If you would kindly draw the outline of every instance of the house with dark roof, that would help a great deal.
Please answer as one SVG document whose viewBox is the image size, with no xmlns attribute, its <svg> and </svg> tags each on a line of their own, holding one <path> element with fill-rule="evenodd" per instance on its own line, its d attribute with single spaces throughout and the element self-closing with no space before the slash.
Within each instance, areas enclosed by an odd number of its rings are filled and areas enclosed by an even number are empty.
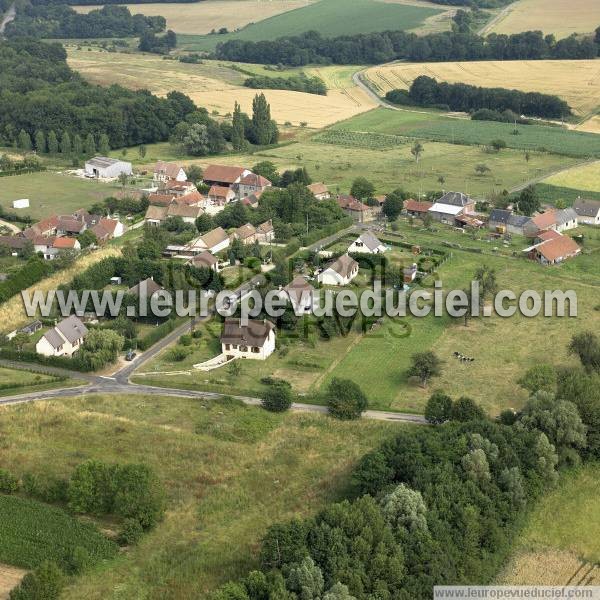
<svg viewBox="0 0 600 600">
<path fill-rule="evenodd" d="M 72 315 L 67 318 L 62 320 L 53 328 L 48 330 L 40 339 L 36 345 L 36 353 L 46 356 L 72 356 L 81 346 L 88 333 L 88 329 L 77 316 Z"/>
<path fill-rule="evenodd" d="M 237 228 L 232 234 L 230 238 L 239 240 L 245 245 L 253 244 L 256 240 L 256 229 L 251 223 L 247 223 Z"/>
<path fill-rule="evenodd" d="M 293 309 L 296 314 L 302 314 L 311 310 L 313 306 L 313 295 L 316 289 L 303 276 L 299 275 L 292 280 L 289 284 L 282 289 L 281 297 L 289 300 L 292 305 Z"/>
<path fill-rule="evenodd" d="M 204 171 L 203 176 L 203 180 L 206 185 L 212 186 L 214 185 L 228 188 L 239 183 L 244 176 L 248 175 L 252 172 L 244 167 L 217 165 L 208 165 Z"/>
<path fill-rule="evenodd" d="M 274 352 L 276 343 L 275 325 L 269 320 L 249 320 L 243 325 L 241 319 L 227 318 L 224 323 L 223 330 L 220 338 L 223 355 L 229 360 L 240 358 L 259 360 L 264 360 Z"/>
<path fill-rule="evenodd" d="M 467 214 L 473 213 L 475 210 L 475 201 L 468 196 L 468 195 L 461 192 L 447 192 L 440 198 L 436 202 L 440 204 L 454 206 L 462 207 L 462 213 Z"/>
<path fill-rule="evenodd" d="M 361 223 L 375 219 L 379 211 L 379 207 L 373 207 L 369 206 L 349 195 L 338 195 L 337 200 L 338 204 L 347 215 L 351 216 L 354 221 Z"/>
<path fill-rule="evenodd" d="M 358 253 L 379 254 L 385 252 L 387 248 L 371 231 L 365 231 L 349 246 L 348 253 L 352 253 L 354 252 Z"/>
<path fill-rule="evenodd" d="M 151 277 L 146 279 L 131 287 L 127 291 L 127 293 L 134 296 L 139 297 L 141 296 L 146 298 L 150 298 L 159 291 L 164 290 L 164 288 L 159 284 Z"/>
<path fill-rule="evenodd" d="M 264 177 L 251 172 L 248 174 L 242 177 L 237 185 L 238 194 L 237 194 L 240 199 L 245 198 L 253 194 L 258 192 L 262 193 L 266 189 L 272 186 L 272 182 Z"/>
<path fill-rule="evenodd" d="M 199 254 L 195 256 L 190 259 L 189 264 L 197 268 L 207 268 L 217 272 L 219 271 L 219 261 L 214 255 L 207 251 L 204 251 Z"/>
<path fill-rule="evenodd" d="M 359 269 L 359 264 L 347 254 L 344 254 L 325 268 L 322 272 L 318 274 L 317 279 L 321 284 L 328 285 L 342 286 L 347 285 L 357 276 Z"/>
<path fill-rule="evenodd" d="M 578 198 L 574 203 L 573 208 L 577 214 L 579 223 L 591 225 L 600 225 L 600 201 L 596 200 L 589 200 Z"/>
<path fill-rule="evenodd" d="M 515 215 L 512 211 L 503 209 L 493 209 L 490 213 L 488 224 L 488 228 L 492 231 L 502 234 L 509 233 L 519 235 L 525 235 L 525 228 L 532 218 L 522 215 Z"/>
</svg>

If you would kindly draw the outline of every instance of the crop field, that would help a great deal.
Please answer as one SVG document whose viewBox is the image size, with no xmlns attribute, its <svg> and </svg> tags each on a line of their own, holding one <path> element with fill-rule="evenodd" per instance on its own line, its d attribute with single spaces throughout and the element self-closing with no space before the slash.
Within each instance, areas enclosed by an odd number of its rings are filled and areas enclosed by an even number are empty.
<svg viewBox="0 0 600 600">
<path fill-rule="evenodd" d="M 188 50 L 214 50 L 217 43 L 235 39 L 247 41 L 258 41 L 275 39 L 284 36 L 297 35 L 310 30 L 318 31 L 326 37 L 390 30 L 408 30 L 421 27 L 426 20 L 446 11 L 430 6 L 371 0 L 321 0 L 310 5 L 265 19 L 248 26 L 237 32 L 223 35 L 193 36 L 186 35 L 180 36 L 180 48 Z"/>
<path fill-rule="evenodd" d="M 95 51 L 89 52 L 69 48 L 69 64 L 91 82 L 106 84 L 116 83 L 134 89 L 147 89 L 159 95 L 165 95 L 174 88 L 190 96 L 197 104 L 225 116 L 233 111 L 235 101 L 239 101 L 244 111 L 251 111 L 253 97 L 260 91 L 241 86 L 246 76 L 217 61 L 207 61 L 203 64 L 195 65 L 163 60 L 159 57 L 138 54 L 112 53 Z M 282 90 L 264 90 L 271 107 L 273 119 L 282 124 L 287 122 L 297 125 L 304 123 L 309 127 L 319 128 L 350 117 L 373 108 L 376 104 L 366 93 L 351 84 L 348 69 L 340 70 L 325 68 L 328 78 L 348 83 L 347 87 L 335 87 L 325 96 Z"/>
<path fill-rule="evenodd" d="M 509 148 L 531 151 L 542 151 L 582 158 L 600 157 L 600 136 L 589 133 L 571 131 L 565 128 L 536 125 L 519 125 L 515 128 L 514 124 L 483 121 L 473 121 L 469 119 L 448 117 L 434 112 L 411 110 L 394 110 L 381 108 L 355 117 L 345 122 L 335 124 L 333 128 L 339 130 L 380 133 L 404 136 L 414 138 L 464 145 L 488 145 L 494 139 L 503 139 Z"/>
<path fill-rule="evenodd" d="M 577 114 L 585 115 L 596 109 L 600 104 L 600 64 L 595 60 L 544 60 L 542 61 L 496 61 L 429 63 L 412 64 L 408 63 L 396 63 L 372 67 L 365 71 L 365 76 L 373 87 L 382 95 L 392 89 L 408 89 L 416 77 L 423 75 L 451 83 L 462 83 L 486 87 L 501 87 L 530 92 L 537 92 L 557 95 L 566 101 Z"/>
<path fill-rule="evenodd" d="M 407 138 L 390 135 L 328 129 L 317 135 L 313 139 L 315 142 L 349 147 L 353 148 L 357 147 L 375 150 L 386 150 L 410 143 Z"/>
<path fill-rule="evenodd" d="M 543 183 L 555 186 L 571 188 L 592 192 L 600 192 L 600 161 L 591 163 L 585 165 L 577 166 L 545 179 Z"/>
<path fill-rule="evenodd" d="M 489 154 L 479 147 L 429 142 L 423 141 L 424 151 L 417 165 L 410 151 L 412 143 L 384 150 L 380 147 L 369 148 L 365 146 L 376 146 L 379 134 L 372 139 L 368 134 L 360 136 L 361 144 L 355 147 L 347 145 L 335 145 L 310 141 L 302 141 L 251 155 L 238 155 L 219 157 L 219 164 L 247 164 L 251 166 L 262 160 L 272 161 L 281 170 L 305 166 L 314 181 L 324 181 L 334 192 L 337 188 L 347 193 L 358 174 L 364 174 L 374 183 L 378 194 L 386 193 L 399 187 L 417 194 L 441 188 L 463 190 L 478 197 L 484 196 L 494 191 L 509 190 L 535 178 L 540 178 L 556 170 L 577 164 L 576 160 L 551 154 L 531 152 L 529 162 L 524 160 L 523 151 L 505 150 L 499 153 Z M 486 164 L 491 172 L 483 176 L 476 174 L 475 167 L 480 164 Z M 212 159 L 198 159 L 191 162 L 206 166 Z M 328 130 L 321 135 L 337 135 Z M 440 176 L 444 178 L 443 185 L 439 180 Z"/>
<path fill-rule="evenodd" d="M 0 183 L 0 206 L 10 212 L 15 212 L 12 208 L 12 201 L 21 198 L 29 198 L 31 208 L 15 211 L 19 214 L 28 215 L 37 220 L 55 214 L 69 214 L 80 208 L 88 207 L 122 189 L 120 185 L 99 182 L 95 180 L 89 180 L 54 172 L 47 171 L 21 175 L 3 177 Z"/>
<path fill-rule="evenodd" d="M 600 4 L 595 0 L 553 0 L 549 2 L 545 0 L 520 0 L 511 5 L 507 9 L 498 20 L 494 22 L 487 32 L 507 34 L 531 30 L 541 30 L 546 34 L 553 34 L 560 39 L 575 33 L 591 33 L 600 21 Z"/>
<path fill-rule="evenodd" d="M 117 545 L 106 538 L 91 524 L 82 522 L 60 509 L 32 500 L 19 497 L 0 495 L 0 562 L 28 569 L 34 568 L 46 560 L 53 560 L 64 568 L 68 564 L 75 548 L 80 547 L 88 551 L 92 564 L 112 557 L 117 553 Z"/>
<path fill-rule="evenodd" d="M 203 35 L 224 27 L 231 31 L 285 12 L 309 5 L 313 0 L 204 0 L 199 2 L 188 3 L 124 4 L 132 14 L 143 14 L 147 16 L 164 16 L 167 21 L 167 28 L 181 34 L 190 34 Z M 98 6 L 75 6 L 77 12 L 86 13 L 99 8 Z"/>
<path fill-rule="evenodd" d="M 239 577 L 257 566 L 258 543 L 271 523 L 314 514 L 325 504 L 351 492 L 350 471 L 359 458 L 399 428 L 398 424 L 368 422 L 342 423 L 318 415 L 298 414 L 277 415 L 229 401 L 205 401 L 154 396 L 92 395 L 68 399 L 2 408 L 3 448 L 0 465 L 18 474 L 26 470 L 61 477 L 69 476 L 74 466 L 89 458 L 120 463 L 125 455 L 130 462 L 145 462 L 155 469 L 166 488 L 168 505 L 165 520 L 126 553 L 76 579 L 61 597 L 68 599 L 102 600 L 116 596 L 126 598 L 157 597 L 174 600 L 202 597 L 221 583 Z"/>
</svg>

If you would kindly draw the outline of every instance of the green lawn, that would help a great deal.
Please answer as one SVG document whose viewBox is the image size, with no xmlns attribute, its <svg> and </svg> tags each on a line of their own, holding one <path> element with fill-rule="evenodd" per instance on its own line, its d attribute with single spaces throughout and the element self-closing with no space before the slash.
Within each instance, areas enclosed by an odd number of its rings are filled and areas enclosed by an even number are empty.
<svg viewBox="0 0 600 600">
<path fill-rule="evenodd" d="M 89 458 L 112 462 L 145 462 L 155 469 L 167 490 L 168 502 L 166 518 L 135 547 L 74 581 L 61 597 L 66 599 L 147 598 L 182 600 L 201 597 L 225 581 L 238 578 L 257 566 L 258 543 L 270 524 L 314 514 L 323 506 L 351 492 L 350 472 L 358 459 L 402 425 L 372 422 L 342 423 L 323 416 L 303 414 L 276 415 L 234 403 L 151 396 L 92 395 L 1 409 L 3 444 L 0 465 L 19 475 L 26 471 L 63 477 L 68 476 L 76 465 Z"/>
<path fill-rule="evenodd" d="M 600 156 L 600 136 L 592 133 L 576 132 L 561 128 L 538 125 L 517 125 L 518 136 L 514 134 L 515 128 L 514 124 L 451 118 L 440 113 L 418 109 L 396 110 L 379 108 L 331 126 L 333 130 L 387 134 L 427 140 L 467 145 L 488 145 L 493 140 L 502 138 L 510 148 L 532 151 L 543 151 L 583 158 Z"/>
<path fill-rule="evenodd" d="M 55 214 L 69 214 L 80 208 L 88 207 L 122 189 L 119 185 L 103 183 L 93 180 L 88 180 L 54 172 L 40 172 L 30 174 L 7 177 L 3 177 L 0 182 L 0 206 L 7 211 L 30 216 L 37 220 Z M 21 198 L 30 198 L 30 208 L 17 211 L 12 210 L 12 201 Z"/>
<path fill-rule="evenodd" d="M 0 396 L 5 396 L 29 393 L 35 391 L 40 391 L 58 388 L 69 387 L 80 384 L 82 382 L 71 380 L 64 380 L 48 374 L 34 373 L 23 370 L 0 367 Z"/>
<path fill-rule="evenodd" d="M 433 8 L 381 2 L 374 0 L 322 0 L 308 6 L 280 14 L 249 25 L 237 32 L 223 35 L 178 35 L 178 47 L 190 51 L 213 50 L 217 44 L 233 39 L 248 41 L 272 40 L 280 37 L 298 35 L 310 30 L 317 31 L 327 37 L 391 30 L 406 30 L 419 27 L 429 17 L 439 14 L 444 11 Z"/>
</svg>

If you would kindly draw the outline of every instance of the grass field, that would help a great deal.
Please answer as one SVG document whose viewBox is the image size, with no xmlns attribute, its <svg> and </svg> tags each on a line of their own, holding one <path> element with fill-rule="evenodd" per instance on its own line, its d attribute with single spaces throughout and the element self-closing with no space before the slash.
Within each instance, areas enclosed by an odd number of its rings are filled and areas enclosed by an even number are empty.
<svg viewBox="0 0 600 600">
<path fill-rule="evenodd" d="M 489 29 L 488 33 L 492 32 L 505 34 L 516 33 L 529 30 L 541 30 L 546 34 L 553 34 L 558 38 L 563 38 L 575 33 L 587 33 L 592 32 L 600 21 L 600 4 L 595 0 L 551 0 L 520 0 L 509 6 L 502 15 Z"/>
<path fill-rule="evenodd" d="M 0 183 L 0 207 L 12 213 L 12 200 L 23 198 L 30 198 L 30 208 L 19 210 L 18 214 L 28 215 L 37 220 L 55 214 L 69 214 L 80 208 L 89 206 L 122 189 L 119 185 L 103 183 L 93 180 L 88 180 L 54 172 L 48 171 L 8 177 L 3 177 Z"/>
<path fill-rule="evenodd" d="M 588 164 L 574 167 L 571 169 L 545 179 L 543 183 L 555 186 L 570 188 L 593 192 L 600 192 L 600 162 L 595 162 Z"/>
<path fill-rule="evenodd" d="M 408 30 L 421 27 L 427 19 L 446 12 L 432 6 L 416 5 L 392 2 L 381 2 L 377 0 L 321 0 L 302 8 L 286 12 L 260 21 L 237 32 L 225 35 L 193 36 L 186 35 L 180 36 L 180 47 L 187 50 L 213 50 L 217 43 L 233 39 L 252 41 L 270 40 L 285 36 L 297 35 L 310 30 L 318 31 L 326 37 L 389 30 Z"/>
<path fill-rule="evenodd" d="M 528 92 L 537 92 L 557 95 L 566 101 L 578 115 L 586 115 L 595 110 L 600 104 L 600 63 L 595 60 L 546 60 L 542 61 L 491 61 L 469 62 L 427 63 L 412 64 L 408 63 L 396 63 L 372 67 L 365 71 L 365 76 L 373 87 L 382 95 L 392 89 L 408 89 L 415 78 L 421 75 L 426 75 L 440 81 L 452 83 L 462 83 L 486 87 L 503 87 Z"/>
<path fill-rule="evenodd" d="M 503 139 L 509 148 L 531 151 L 537 150 L 583 158 L 600 156 L 600 136 L 589 133 L 571 131 L 565 128 L 536 125 L 517 125 L 518 136 L 513 125 L 508 123 L 481 121 L 473 121 L 469 119 L 448 117 L 441 113 L 422 110 L 394 110 L 381 108 L 353 117 L 347 121 L 335 124 L 332 128 L 338 130 L 380 133 L 465 145 L 489 145 L 493 139 Z"/>
<path fill-rule="evenodd" d="M 207 61 L 199 65 L 186 64 L 175 61 L 166 61 L 157 56 L 78 50 L 72 47 L 69 50 L 69 64 L 91 82 L 101 84 L 116 83 L 134 89 L 147 89 L 159 95 L 164 95 L 174 89 L 187 94 L 200 106 L 223 115 L 233 112 L 235 100 L 240 103 L 243 110 L 251 112 L 252 100 L 259 91 L 242 86 L 246 76 L 230 68 L 227 63 L 216 61 Z M 304 122 L 310 127 L 319 128 L 371 109 L 375 106 L 374 101 L 351 83 L 350 67 L 336 68 L 325 67 L 321 70 L 332 87 L 327 96 L 280 90 L 264 90 L 271 107 L 273 117 L 281 124 L 288 122 L 297 125 Z"/>
<path fill-rule="evenodd" d="M 26 470 L 66 477 L 83 459 L 94 458 L 109 462 L 131 461 L 151 464 L 163 482 L 169 496 L 166 518 L 134 548 L 75 581 L 62 597 L 66 599 L 147 598 L 182 600 L 200 597 L 224 581 L 241 576 L 257 565 L 258 542 L 270 524 L 316 513 L 323 505 L 350 492 L 349 472 L 359 457 L 402 426 L 375 422 L 341 423 L 322 416 L 303 414 L 275 415 L 233 403 L 142 396 L 98 395 L 2 408 L 3 446 L 0 465 L 18 474 Z"/>
<path fill-rule="evenodd" d="M 64 381 L 57 379 L 55 376 L 43 374 L 35 374 L 23 370 L 0 367 L 0 396 L 6 396 L 15 394 L 23 394 L 34 391 L 40 391 L 58 388 L 68 387 L 79 383 L 71 380 Z"/>
<path fill-rule="evenodd" d="M 225 26 L 230 32 L 250 24 L 255 23 L 278 14 L 309 5 L 313 0 L 204 0 L 199 2 L 188 3 L 124 4 L 132 14 L 143 14 L 147 16 L 164 16 L 167 20 L 167 29 L 171 29 L 179 34 L 208 34 Z M 98 8 L 98 6 L 75 6 L 77 12 L 86 13 Z"/>
</svg>

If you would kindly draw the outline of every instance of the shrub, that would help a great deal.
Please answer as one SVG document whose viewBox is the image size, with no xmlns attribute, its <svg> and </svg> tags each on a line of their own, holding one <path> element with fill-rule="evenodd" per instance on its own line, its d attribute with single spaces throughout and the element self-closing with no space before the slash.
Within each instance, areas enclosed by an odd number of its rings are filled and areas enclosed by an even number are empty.
<svg viewBox="0 0 600 600">
<path fill-rule="evenodd" d="M 192 343 L 192 336 L 189 334 L 183 334 L 179 339 L 178 343 L 184 346 L 190 346 Z"/>
<path fill-rule="evenodd" d="M 8 471 L 4 469 L 0 469 L 0 492 L 6 494 L 10 494 L 14 493 L 18 491 L 19 485 L 19 480 Z"/>
<path fill-rule="evenodd" d="M 334 378 L 329 385 L 326 395 L 329 413 L 336 418 L 344 420 L 358 419 L 367 407 L 367 400 L 365 395 L 357 384 L 350 380 Z"/>
<path fill-rule="evenodd" d="M 25 575 L 19 586 L 13 589 L 10 593 L 9 600 L 58 600 L 62 589 L 65 583 L 63 574 L 59 567 L 53 562 L 49 561 L 45 561 L 34 571 Z"/>
<path fill-rule="evenodd" d="M 188 354 L 188 350 L 183 347 L 175 347 L 169 351 L 169 360 L 176 362 L 182 361 L 186 358 Z"/>
<path fill-rule="evenodd" d="M 123 546 L 135 545 L 141 538 L 143 534 L 143 529 L 138 520 L 134 519 L 126 519 L 118 537 L 118 543 Z"/>
<path fill-rule="evenodd" d="M 198 329 L 196 329 L 191 332 L 191 334 L 192 338 L 197 339 L 201 338 L 202 336 L 202 330 Z"/>
<path fill-rule="evenodd" d="M 267 410 L 274 412 L 283 412 L 289 409 L 292 404 L 292 396 L 290 387 L 286 385 L 271 385 L 263 392 L 262 399 L 262 406 Z"/>
</svg>

